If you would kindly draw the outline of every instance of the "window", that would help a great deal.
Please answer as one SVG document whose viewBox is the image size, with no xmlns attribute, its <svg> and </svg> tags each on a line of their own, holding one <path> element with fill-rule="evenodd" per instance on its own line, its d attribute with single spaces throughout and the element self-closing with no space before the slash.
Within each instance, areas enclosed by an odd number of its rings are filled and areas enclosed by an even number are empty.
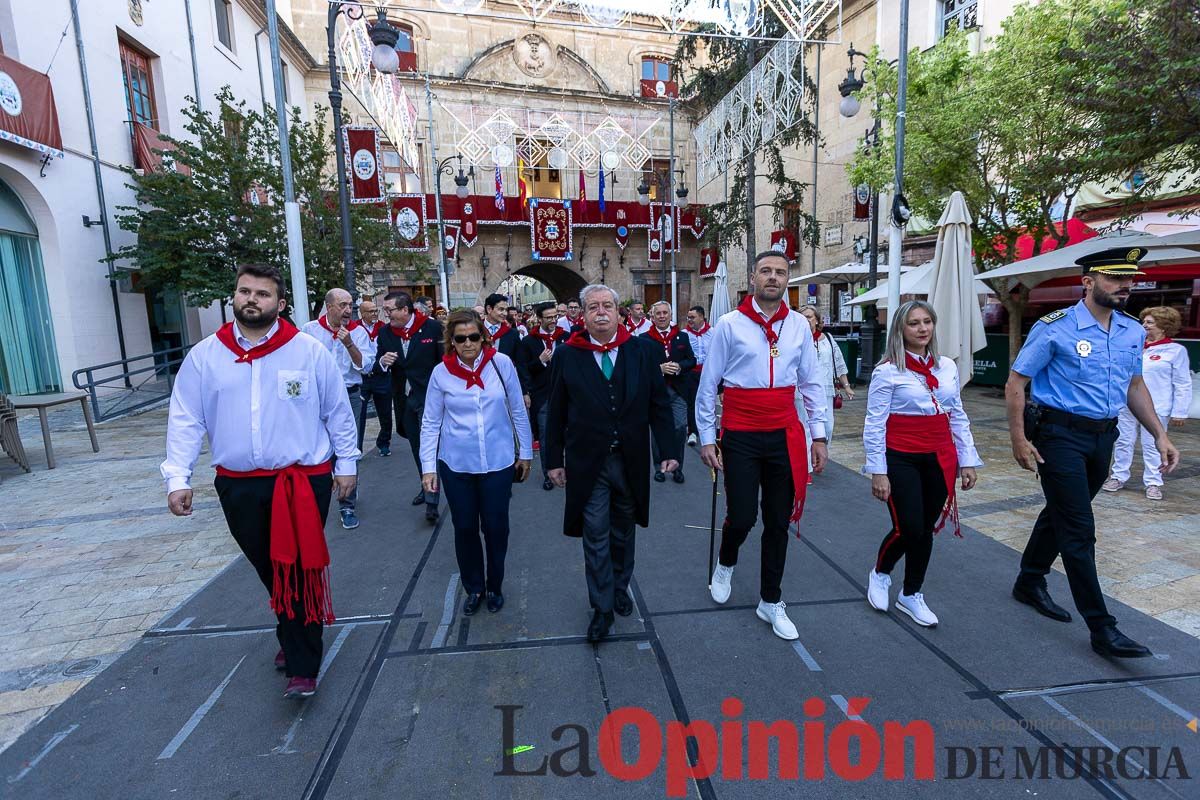
<svg viewBox="0 0 1200 800">
<path fill-rule="evenodd" d="M 154 100 L 154 92 L 150 64 L 151 57 L 120 39 L 119 48 L 129 123 L 138 122 L 154 129 L 158 129 Z"/>
<path fill-rule="evenodd" d="M 674 80 L 672 64 L 667 58 L 659 56 L 648 56 L 642 58 L 642 68 L 640 84 L 641 96 L 654 98 L 678 97 L 677 84 Z"/>
<path fill-rule="evenodd" d="M 971 30 L 977 27 L 978 0 L 942 0 L 941 5 L 941 16 L 940 35 L 945 36 L 953 30 Z"/>
<path fill-rule="evenodd" d="M 381 145 L 381 160 L 382 172 L 385 184 L 385 191 L 389 194 L 406 193 L 407 180 L 406 175 L 411 174 L 411 170 L 407 169 L 398 151 L 390 145 Z"/>
<path fill-rule="evenodd" d="M 666 159 L 652 159 L 647 169 L 650 174 L 645 177 L 650 189 L 650 201 L 669 202 L 670 172 L 670 161 Z"/>
<path fill-rule="evenodd" d="M 281 60 L 281 82 L 284 101 L 285 105 L 290 102 L 289 95 L 289 80 L 288 67 L 287 63 Z"/>
<path fill-rule="evenodd" d="M 213 0 L 217 39 L 229 51 L 233 52 L 232 19 L 232 13 L 230 0 Z"/>
<path fill-rule="evenodd" d="M 396 45 L 396 49 L 399 60 L 398 71 L 417 71 L 417 62 L 413 29 L 411 25 L 393 23 L 399 33 L 399 38 Z"/>
<path fill-rule="evenodd" d="M 659 57 L 647 57 L 642 59 L 642 80 L 667 81 L 671 81 L 671 64 L 666 60 Z"/>
<path fill-rule="evenodd" d="M 793 203 L 789 203 L 784 206 L 782 210 L 782 227 L 784 230 L 798 232 L 802 213 L 799 204 Z"/>
</svg>

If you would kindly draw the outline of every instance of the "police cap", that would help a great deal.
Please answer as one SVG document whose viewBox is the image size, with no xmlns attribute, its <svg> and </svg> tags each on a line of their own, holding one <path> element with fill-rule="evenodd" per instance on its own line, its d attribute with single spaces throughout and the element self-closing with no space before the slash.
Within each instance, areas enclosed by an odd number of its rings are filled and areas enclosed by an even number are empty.
<svg viewBox="0 0 1200 800">
<path fill-rule="evenodd" d="M 1098 273 L 1118 277 L 1133 277 L 1147 274 L 1137 268 L 1139 263 L 1148 251 L 1142 247 L 1118 247 L 1104 250 L 1080 257 L 1076 263 L 1082 267 L 1085 275 Z"/>
</svg>

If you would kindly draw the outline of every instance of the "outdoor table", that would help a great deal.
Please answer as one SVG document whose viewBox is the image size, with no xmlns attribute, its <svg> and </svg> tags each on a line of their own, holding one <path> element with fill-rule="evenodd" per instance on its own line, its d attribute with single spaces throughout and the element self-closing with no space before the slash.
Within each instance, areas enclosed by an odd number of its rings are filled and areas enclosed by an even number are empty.
<svg viewBox="0 0 1200 800">
<path fill-rule="evenodd" d="M 93 451 L 99 453 L 99 448 L 87 393 L 81 392 L 64 392 L 16 396 L 10 395 L 9 400 L 15 409 L 37 409 L 39 416 L 49 470 L 56 467 L 48 420 L 47 409 L 51 407 L 79 401 L 82 407 Z"/>
</svg>

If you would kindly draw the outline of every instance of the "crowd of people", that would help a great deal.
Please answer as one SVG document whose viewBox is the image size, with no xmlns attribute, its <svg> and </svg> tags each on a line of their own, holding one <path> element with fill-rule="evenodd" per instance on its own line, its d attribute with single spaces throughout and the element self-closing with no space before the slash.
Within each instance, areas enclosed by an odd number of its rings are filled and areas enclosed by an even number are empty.
<svg viewBox="0 0 1200 800">
<path fill-rule="evenodd" d="M 790 529 L 798 532 L 813 474 L 824 471 L 838 400 L 855 396 L 841 352 L 812 309 L 791 310 L 785 301 L 790 265 L 770 250 L 753 260 L 749 291 L 736 308 L 710 325 L 702 306 L 687 309 L 684 328 L 669 303 L 623 305 L 617 291 L 597 283 L 567 303 L 518 308 L 496 293 L 475 308 L 449 311 L 401 290 L 363 301 L 354 320 L 349 292 L 329 290 L 322 315 L 299 331 L 285 319 L 284 281 L 274 268 L 247 264 L 238 270 L 233 295 L 234 320 L 190 350 L 173 385 L 163 473 L 172 514 L 192 513 L 191 475 L 206 436 L 217 473 L 215 488 L 232 534 L 260 577 L 278 619 L 276 667 L 289 677 L 285 695 L 304 698 L 315 693 L 324 626 L 334 621 L 324 524 L 334 495 L 346 530 L 358 527 L 357 474 L 369 407 L 378 416 L 377 454 L 390 457 L 393 432 L 408 440 L 419 485 L 412 502 L 432 525 L 446 496 L 467 615 L 502 611 L 512 486 L 528 478 L 537 452 L 544 491 L 564 490 L 562 533 L 582 540 L 590 619 L 585 638 L 594 644 L 607 637 L 617 615 L 631 615 L 637 527 L 648 526 L 652 481 L 684 483 L 684 452 L 698 445 L 700 462 L 723 477 L 726 509 L 708 591 L 717 605 L 729 602 L 738 555 L 762 515 L 757 616 L 785 641 L 799 637 L 781 596 Z M 1120 249 L 1081 259 L 1084 298 L 1073 308 L 1045 316 L 1034 326 L 1010 373 L 1006 394 L 1014 459 L 1040 476 L 1046 504 L 1029 538 L 1012 595 L 1056 621 L 1072 619 L 1049 595 L 1044 576 L 1061 555 L 1075 605 L 1089 627 L 1093 650 L 1108 657 L 1149 656 L 1149 650 L 1120 633 L 1105 604 L 1096 573 L 1092 500 L 1099 490 L 1117 491 L 1127 479 L 1134 438 L 1141 425 L 1148 498 L 1180 459 L 1165 430 L 1181 423 L 1190 400 L 1186 351 L 1170 340 L 1180 321 L 1170 309 L 1148 309 L 1139 321 L 1122 312 L 1142 252 Z M 982 465 L 962 400 L 960 367 L 938 350 L 937 315 L 928 303 L 910 300 L 895 312 L 868 390 L 863 442 L 871 495 L 887 504 L 891 522 L 864 585 L 869 605 L 882 613 L 891 609 L 891 573 L 904 560 L 904 577 L 895 607 L 922 627 L 939 624 L 922 591 L 937 531 L 959 532 L 957 492 L 974 488 Z"/>
</svg>

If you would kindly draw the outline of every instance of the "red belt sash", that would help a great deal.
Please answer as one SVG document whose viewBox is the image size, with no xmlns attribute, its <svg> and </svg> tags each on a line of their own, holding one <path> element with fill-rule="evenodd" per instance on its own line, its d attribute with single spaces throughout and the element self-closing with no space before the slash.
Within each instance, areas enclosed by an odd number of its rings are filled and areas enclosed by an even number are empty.
<svg viewBox="0 0 1200 800">
<path fill-rule="evenodd" d="M 298 596 L 298 574 L 303 571 L 303 598 L 306 624 L 317 623 L 332 624 L 335 619 L 332 608 L 329 574 L 330 557 L 323 531 L 323 522 L 308 476 L 325 475 L 331 471 L 331 462 L 314 465 L 295 464 L 284 468 L 235 471 L 217 465 L 217 475 L 232 478 L 276 477 L 272 499 L 269 546 L 273 577 L 270 607 L 277 614 L 286 614 L 289 619 L 295 619 L 293 605 Z"/>
<path fill-rule="evenodd" d="M 794 486 L 794 500 L 789 522 L 798 523 L 801 517 L 805 500 L 808 480 L 808 461 L 806 438 L 795 407 L 795 386 L 750 389 L 730 386 L 725 386 L 723 397 L 722 430 L 747 431 L 767 431 L 784 430 Z"/>
<path fill-rule="evenodd" d="M 907 415 L 893 414 L 888 417 L 886 429 L 886 448 L 906 453 L 934 453 L 942 470 L 947 492 L 947 500 L 933 532 L 940 533 L 948 521 L 952 523 L 955 535 L 961 538 L 956 492 L 958 465 L 957 456 L 947 413 L 929 415 Z"/>
</svg>

